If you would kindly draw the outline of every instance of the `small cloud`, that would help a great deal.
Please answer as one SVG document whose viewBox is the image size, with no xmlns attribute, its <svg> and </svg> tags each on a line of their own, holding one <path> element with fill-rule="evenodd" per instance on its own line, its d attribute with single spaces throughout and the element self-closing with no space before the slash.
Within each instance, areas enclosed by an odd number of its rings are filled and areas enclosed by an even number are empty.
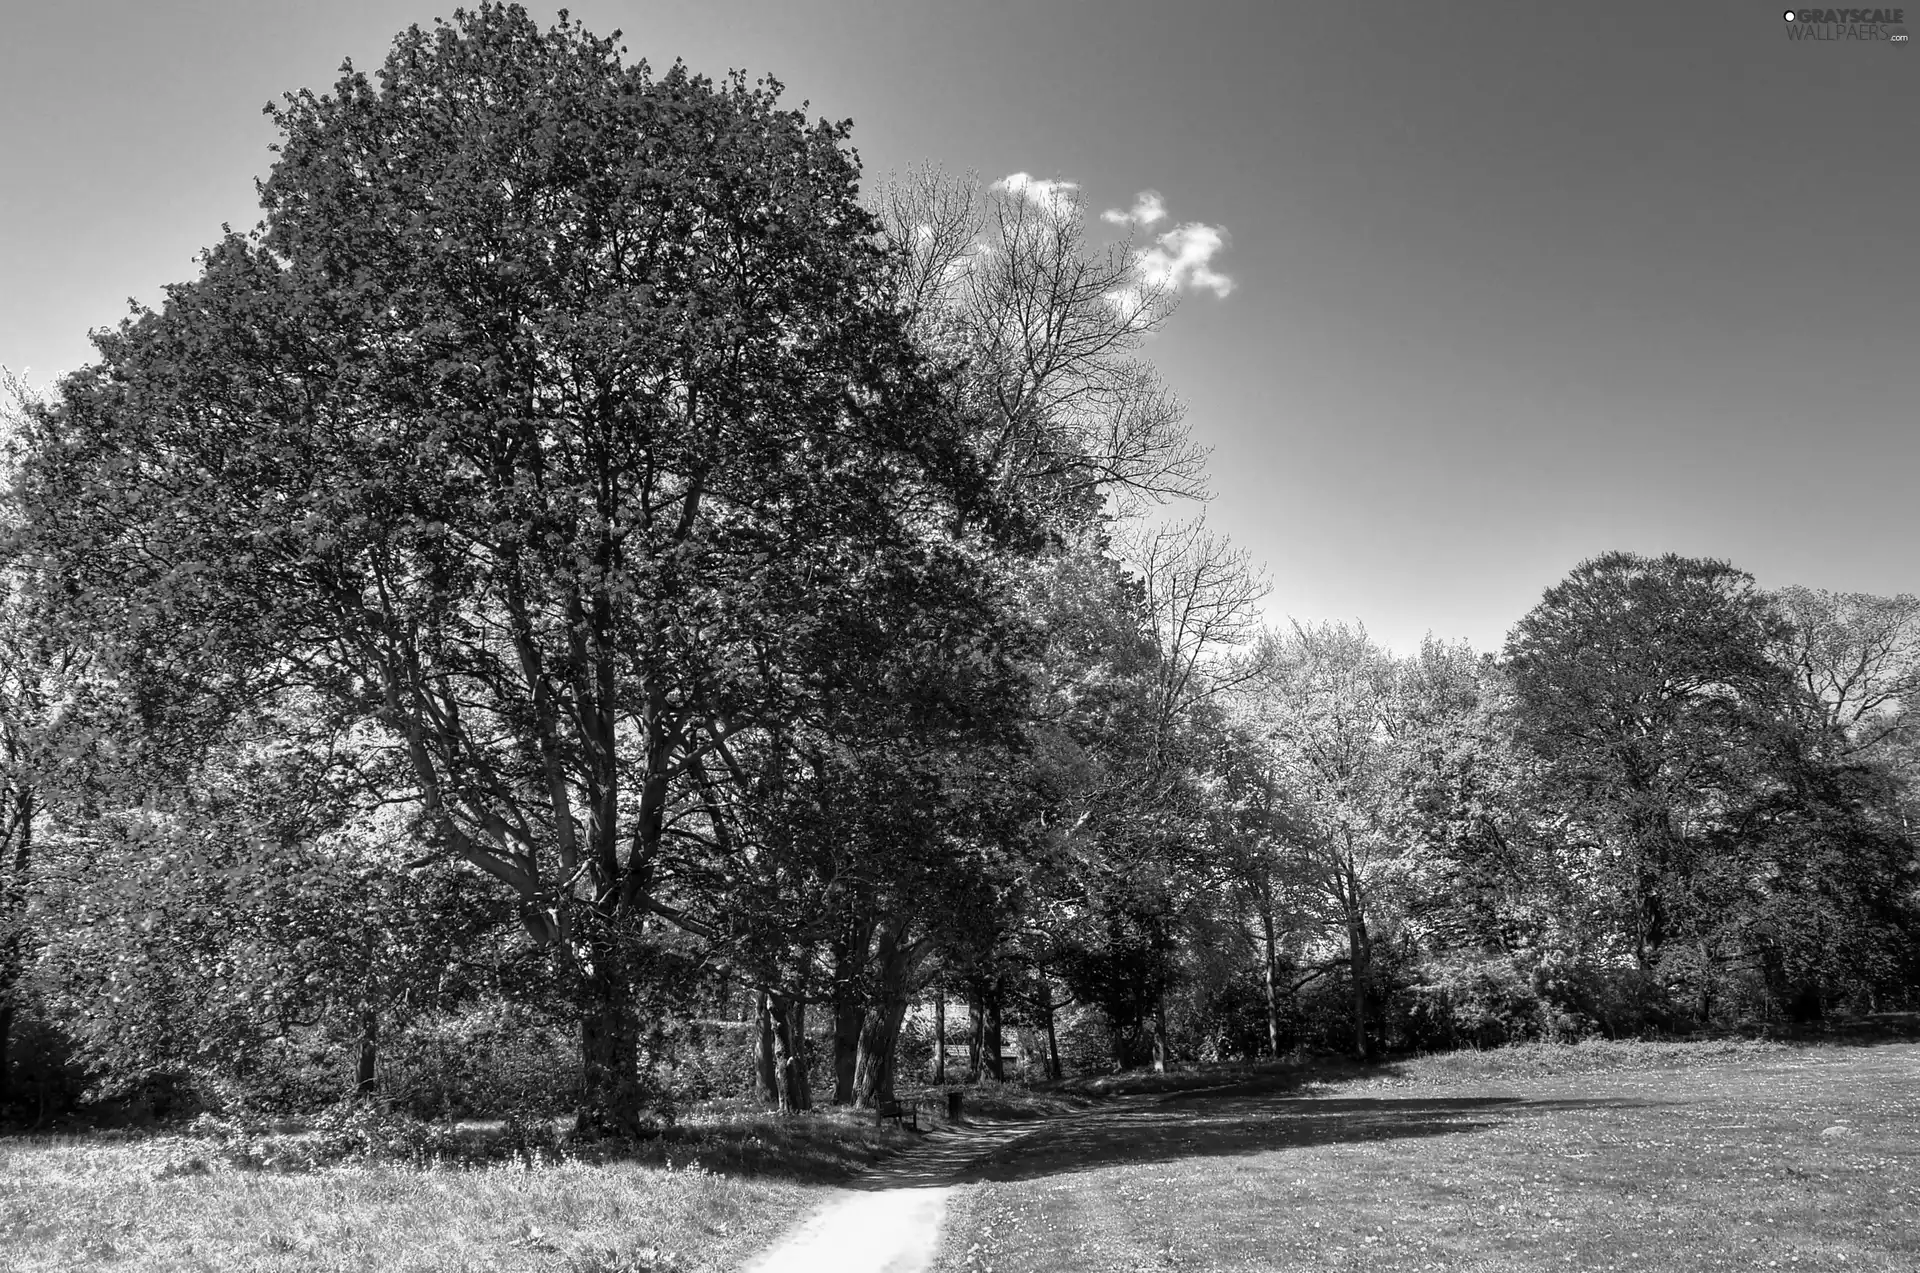
<svg viewBox="0 0 1920 1273">
<path fill-rule="evenodd" d="M 1167 214 L 1162 195 L 1157 191 L 1149 189 L 1138 193 L 1134 205 L 1130 210 L 1110 209 L 1102 214 L 1102 219 L 1110 223 L 1121 225 L 1149 226 L 1165 218 Z"/>
<path fill-rule="evenodd" d="M 1036 178 L 1025 172 L 1016 172 L 993 183 L 991 188 L 1025 200 L 1055 216 L 1065 216 L 1076 206 L 1077 196 L 1072 193 L 1078 189 L 1077 183 Z"/>
<path fill-rule="evenodd" d="M 1153 245 L 1140 251 L 1135 260 L 1135 268 L 1143 282 L 1151 286 L 1180 290 L 1192 288 L 1209 290 L 1223 299 L 1234 289 L 1232 278 L 1212 268 L 1212 259 L 1228 245 L 1224 228 L 1191 221 L 1157 236 Z"/>
</svg>

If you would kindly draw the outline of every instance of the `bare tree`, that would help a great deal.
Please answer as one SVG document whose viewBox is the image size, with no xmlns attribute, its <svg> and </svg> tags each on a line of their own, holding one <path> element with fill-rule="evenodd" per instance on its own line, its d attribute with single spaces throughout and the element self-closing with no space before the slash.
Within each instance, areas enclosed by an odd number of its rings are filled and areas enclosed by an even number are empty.
<svg viewBox="0 0 1920 1273">
<path fill-rule="evenodd" d="M 1890 745 L 1909 740 L 1920 726 L 1920 598 L 1910 595 L 1884 597 L 1791 587 L 1774 595 L 1792 630 L 1785 639 L 1784 660 L 1846 755 L 1883 751 Z"/>
<path fill-rule="evenodd" d="M 1184 409 L 1147 362 L 1131 354 L 1174 310 L 1172 283 L 1142 275 L 1132 239 L 1097 248 L 1087 242 L 1084 210 L 1073 187 L 1059 182 L 982 186 L 976 176 L 953 177 L 927 166 L 883 183 L 873 201 L 899 261 L 896 285 L 900 302 L 913 314 L 923 339 L 968 366 L 969 383 L 988 422 L 980 447 L 1002 485 L 1025 484 L 1057 496 L 1068 505 L 1096 510 L 1107 497 L 1122 514 L 1172 498 L 1204 497 L 1206 455 L 1185 426 Z"/>
<path fill-rule="evenodd" d="M 1155 747 L 1164 747 L 1179 720 L 1197 706 L 1255 674 L 1252 663 L 1229 664 L 1225 656 L 1255 633 L 1269 584 L 1245 552 L 1207 527 L 1204 517 L 1161 527 L 1134 526 L 1120 536 L 1117 548 L 1141 583 L 1143 606 L 1159 646 L 1155 699 Z"/>
<path fill-rule="evenodd" d="M 1233 662 L 1229 656 L 1255 632 L 1268 584 L 1246 555 L 1199 519 L 1161 527 L 1134 526 L 1117 545 L 1138 581 L 1144 618 L 1156 650 L 1147 700 L 1148 737 L 1141 740 L 1144 764 L 1126 791 L 1113 793 L 1120 807 L 1152 817 L 1193 803 L 1179 793 L 1190 783 L 1197 758 L 1190 750 L 1199 716 L 1226 691 L 1250 674 L 1246 662 Z M 1153 1026 L 1154 1069 L 1163 1070 L 1168 1050 L 1164 990 L 1156 1004 Z M 1207 853 L 1189 841 L 1184 848 L 1161 846 L 1193 864 Z M 1203 879 L 1204 871 L 1171 873 L 1167 878 Z M 1169 890 L 1167 905 L 1177 910 L 1180 890 Z"/>
</svg>

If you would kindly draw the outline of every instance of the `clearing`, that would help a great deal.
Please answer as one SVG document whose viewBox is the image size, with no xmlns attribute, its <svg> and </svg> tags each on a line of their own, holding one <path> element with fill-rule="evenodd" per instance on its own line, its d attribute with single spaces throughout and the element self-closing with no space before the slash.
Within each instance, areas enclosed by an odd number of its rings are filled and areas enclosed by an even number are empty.
<svg viewBox="0 0 1920 1273">
<path fill-rule="evenodd" d="M 1140 1097 L 1044 1127 L 971 1165 L 951 1200 L 938 1268 L 943 1273 L 1109 1273 L 1113 1270 L 1749 1270 L 1754 1269 L 1911 1270 L 1920 1266 L 1920 1045 L 1790 1048 L 1773 1045 L 1598 1045 L 1449 1056 L 1391 1066 L 1337 1085 L 1288 1090 L 1291 1075 L 1250 1073 L 1234 1085 Z"/>
</svg>

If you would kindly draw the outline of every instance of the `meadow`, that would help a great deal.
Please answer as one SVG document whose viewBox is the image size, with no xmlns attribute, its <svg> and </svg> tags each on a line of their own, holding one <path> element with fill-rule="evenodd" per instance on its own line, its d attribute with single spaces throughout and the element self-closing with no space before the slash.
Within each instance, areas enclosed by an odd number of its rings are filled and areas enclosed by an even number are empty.
<svg viewBox="0 0 1920 1273">
<path fill-rule="evenodd" d="M 1331 1082 L 1302 1081 L 1298 1073 L 1246 1071 L 1226 1086 L 1200 1086 L 1128 1098 L 1089 1114 L 1064 1119 L 977 1164 L 950 1208 L 938 1273 L 1107 1273 L 1111 1270 L 1746 1270 L 1753 1269 L 1910 1270 L 1920 1265 L 1920 1045 L 1798 1048 L 1764 1044 L 1591 1044 L 1576 1048 L 1536 1046 L 1430 1057 Z"/>
</svg>

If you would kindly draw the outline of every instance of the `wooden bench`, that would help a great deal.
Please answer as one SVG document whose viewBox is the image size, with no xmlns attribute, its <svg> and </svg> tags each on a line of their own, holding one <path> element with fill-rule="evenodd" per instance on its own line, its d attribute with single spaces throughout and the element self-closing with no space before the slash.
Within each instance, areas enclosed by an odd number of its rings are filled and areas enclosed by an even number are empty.
<svg viewBox="0 0 1920 1273">
<path fill-rule="evenodd" d="M 885 1120 L 892 1119 L 898 1127 L 903 1117 L 911 1119 L 913 1131 L 918 1132 L 917 1119 L 918 1101 L 903 1102 L 895 1098 L 895 1100 L 876 1102 L 876 1126 L 883 1125 Z"/>
</svg>

